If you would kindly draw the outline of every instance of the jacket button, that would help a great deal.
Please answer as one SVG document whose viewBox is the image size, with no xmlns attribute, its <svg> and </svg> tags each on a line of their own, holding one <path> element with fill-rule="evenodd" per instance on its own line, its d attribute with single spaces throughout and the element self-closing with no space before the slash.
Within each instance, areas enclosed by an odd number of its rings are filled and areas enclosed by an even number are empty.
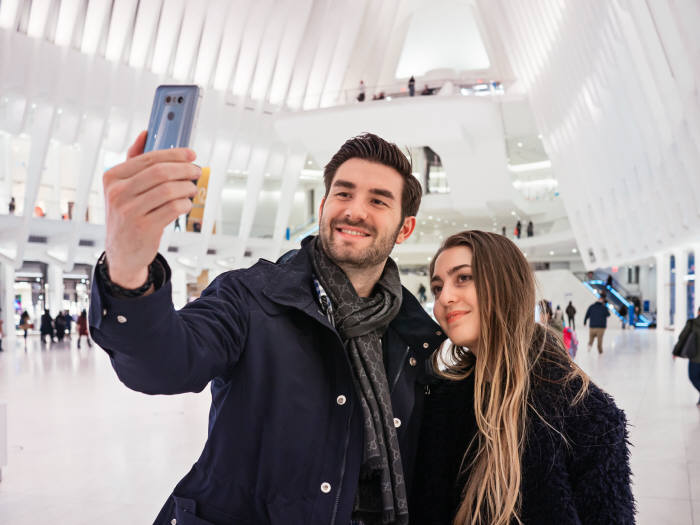
<svg viewBox="0 0 700 525">
<path fill-rule="evenodd" d="M 177 521 L 174 517 L 171 521 L 171 525 L 176 525 Z"/>
<path fill-rule="evenodd" d="M 401 425 L 401 420 L 398 418 L 394 418 L 394 424 L 395 428 L 399 428 Z"/>
<path fill-rule="evenodd" d="M 416 366 L 417 362 L 417 360 L 413 357 L 412 356 L 409 360 L 410 367 L 411 366 Z"/>
<path fill-rule="evenodd" d="M 339 395 L 336 400 L 337 404 L 342 406 L 343 405 L 345 404 L 347 400 L 346 396 L 342 395 Z"/>
<path fill-rule="evenodd" d="M 117 317 L 117 321 L 122 324 L 126 323 L 127 322 L 127 318 L 126 317 L 122 315 L 118 315 Z"/>
<path fill-rule="evenodd" d="M 425 348 L 425 349 L 429 348 L 429 344 L 430 343 L 427 342 L 423 343 L 423 348 Z"/>
<path fill-rule="evenodd" d="M 440 330 L 436 331 L 435 333 L 437 336 L 441 336 L 442 335 L 442 331 L 438 331 Z"/>
<path fill-rule="evenodd" d="M 330 483 L 326 482 L 323 482 L 321 485 L 321 490 L 324 494 L 328 494 L 331 490 L 331 486 Z"/>
<path fill-rule="evenodd" d="M 103 309 L 102 312 L 102 316 L 105 317 L 107 316 L 107 309 Z"/>
</svg>

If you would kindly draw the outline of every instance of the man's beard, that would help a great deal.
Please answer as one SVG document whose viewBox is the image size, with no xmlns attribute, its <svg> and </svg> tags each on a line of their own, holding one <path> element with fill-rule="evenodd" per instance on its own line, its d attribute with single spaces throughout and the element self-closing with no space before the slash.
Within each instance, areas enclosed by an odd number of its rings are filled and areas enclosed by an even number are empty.
<svg viewBox="0 0 700 525">
<path fill-rule="evenodd" d="M 319 233 L 322 246 L 327 255 L 339 266 L 346 266 L 358 269 L 370 268 L 384 263 L 392 251 L 396 240 L 401 230 L 402 224 L 392 233 L 377 237 L 376 230 L 363 222 L 333 221 L 328 224 L 322 221 Z M 343 226 L 361 228 L 369 233 L 374 239 L 369 247 L 361 249 L 341 246 L 342 240 L 338 239 L 336 229 Z"/>
</svg>

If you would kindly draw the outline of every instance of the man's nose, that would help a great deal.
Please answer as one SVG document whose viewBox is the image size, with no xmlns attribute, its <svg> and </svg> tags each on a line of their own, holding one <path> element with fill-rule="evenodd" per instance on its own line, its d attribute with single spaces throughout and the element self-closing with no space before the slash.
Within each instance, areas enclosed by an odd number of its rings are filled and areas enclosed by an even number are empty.
<svg viewBox="0 0 700 525">
<path fill-rule="evenodd" d="M 367 216 L 367 212 L 365 206 L 358 200 L 353 200 L 346 205 L 344 216 L 351 221 L 356 221 L 365 220 Z"/>
</svg>

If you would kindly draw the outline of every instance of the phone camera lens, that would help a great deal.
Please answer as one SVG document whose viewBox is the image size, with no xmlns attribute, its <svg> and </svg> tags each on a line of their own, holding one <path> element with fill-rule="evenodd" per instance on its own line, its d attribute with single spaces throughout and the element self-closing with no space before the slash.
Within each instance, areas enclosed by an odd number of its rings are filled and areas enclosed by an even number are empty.
<svg viewBox="0 0 700 525">
<path fill-rule="evenodd" d="M 167 96 L 165 100 L 167 102 L 165 103 L 170 103 L 171 101 L 171 97 L 169 96 Z"/>
<path fill-rule="evenodd" d="M 180 96 L 178 99 L 179 104 L 180 103 L 183 103 L 184 99 L 184 97 Z"/>
<path fill-rule="evenodd" d="M 175 115 L 172 111 L 167 114 L 167 119 L 169 120 L 173 120 Z"/>
</svg>

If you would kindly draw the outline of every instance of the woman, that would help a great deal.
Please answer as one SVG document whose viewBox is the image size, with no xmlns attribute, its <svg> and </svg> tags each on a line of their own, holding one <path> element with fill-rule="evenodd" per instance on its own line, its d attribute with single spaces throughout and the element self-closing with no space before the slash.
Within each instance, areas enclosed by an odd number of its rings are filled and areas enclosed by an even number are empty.
<svg viewBox="0 0 700 525">
<path fill-rule="evenodd" d="M 692 354 L 692 349 L 688 348 L 691 352 L 688 358 L 688 376 L 692 384 L 700 394 L 700 308 L 698 308 L 697 317 L 692 319 L 688 319 L 679 337 L 677 344 L 674 346 L 673 353 L 674 358 L 682 355 L 682 351 L 686 345 L 694 345 L 696 351 Z M 697 406 L 700 407 L 700 398 L 697 403 Z"/>
<path fill-rule="evenodd" d="M 83 309 L 77 321 L 78 335 L 77 348 L 80 348 L 81 337 L 85 336 L 87 340 L 88 346 L 91 347 L 91 342 L 88 331 L 88 326 L 86 310 Z"/>
<path fill-rule="evenodd" d="M 444 378 L 430 387 L 431 394 L 427 397 L 413 493 L 412 522 L 421 524 L 498 525 L 516 524 L 634 524 L 634 501 L 631 491 L 626 422 L 623 412 L 569 358 L 559 337 L 534 321 L 535 301 L 534 277 L 525 258 L 512 242 L 499 235 L 477 231 L 466 231 L 449 237 L 432 260 L 430 270 L 431 288 L 435 297 L 434 315 L 454 345 L 443 360 L 436 354 L 434 364 Z"/>
<path fill-rule="evenodd" d="M 20 327 L 24 333 L 25 347 L 29 329 L 33 327 L 32 326 L 28 312 L 26 310 L 21 314 L 20 321 Z"/>
</svg>

